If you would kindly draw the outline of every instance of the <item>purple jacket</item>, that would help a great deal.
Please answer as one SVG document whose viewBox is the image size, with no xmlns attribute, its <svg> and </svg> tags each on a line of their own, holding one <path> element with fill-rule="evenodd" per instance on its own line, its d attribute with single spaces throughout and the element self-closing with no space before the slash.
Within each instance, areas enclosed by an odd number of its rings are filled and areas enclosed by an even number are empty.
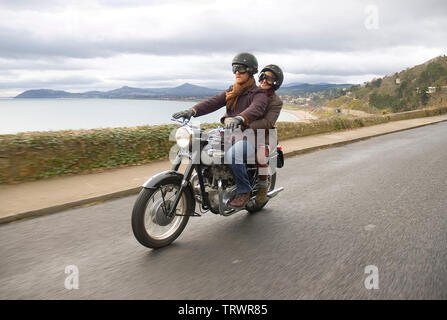
<svg viewBox="0 0 447 320">
<path fill-rule="evenodd" d="M 266 90 L 259 88 L 254 84 L 253 86 L 249 88 L 240 95 L 233 110 L 227 108 L 226 112 L 229 117 L 242 116 L 244 119 L 244 124 L 247 126 L 252 121 L 263 118 L 268 104 L 268 100 Z M 217 95 L 201 102 L 192 107 L 195 112 L 195 117 L 207 114 L 215 111 L 226 105 L 226 96 L 225 91 Z M 233 86 L 231 86 L 227 91 L 231 91 Z"/>
</svg>

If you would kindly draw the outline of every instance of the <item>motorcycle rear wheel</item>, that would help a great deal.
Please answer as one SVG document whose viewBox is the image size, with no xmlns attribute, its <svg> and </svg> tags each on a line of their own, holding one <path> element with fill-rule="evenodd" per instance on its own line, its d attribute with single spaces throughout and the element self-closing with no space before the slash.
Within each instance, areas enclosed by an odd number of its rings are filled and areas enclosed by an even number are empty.
<svg viewBox="0 0 447 320">
<path fill-rule="evenodd" d="M 134 205 L 132 213 L 132 228 L 134 235 L 139 242 L 144 246 L 155 249 L 166 246 L 173 242 L 183 231 L 189 219 L 188 215 L 194 212 L 192 197 L 189 193 L 189 188 L 184 190 L 176 209 L 176 214 L 180 214 L 184 216 L 175 215 L 170 217 L 166 214 L 172 204 L 176 194 L 180 187 L 178 184 L 166 181 L 161 183 L 156 189 L 142 189 Z"/>
</svg>

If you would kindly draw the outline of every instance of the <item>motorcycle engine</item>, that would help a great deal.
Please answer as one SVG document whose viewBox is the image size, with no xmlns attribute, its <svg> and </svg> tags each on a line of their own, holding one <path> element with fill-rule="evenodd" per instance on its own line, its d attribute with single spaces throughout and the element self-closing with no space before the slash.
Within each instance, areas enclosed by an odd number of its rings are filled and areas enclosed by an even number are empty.
<svg viewBox="0 0 447 320">
<path fill-rule="evenodd" d="M 212 189 L 208 191 L 209 193 L 209 198 L 211 207 L 213 212 L 218 213 L 219 213 L 219 191 L 216 189 Z M 232 210 L 232 208 L 227 206 L 226 205 L 227 202 L 233 198 L 236 194 L 236 186 L 232 186 L 223 190 L 223 195 L 224 211 Z"/>
<path fill-rule="evenodd" d="M 236 187 L 231 170 L 227 165 L 213 165 L 208 167 L 205 173 L 205 176 L 207 180 L 206 189 L 209 195 L 209 198 L 212 211 L 219 214 L 219 195 L 218 184 L 219 178 L 222 182 L 222 188 L 223 186 L 222 194 L 224 206 L 224 210 L 231 210 L 231 208 L 225 206 L 228 200 L 232 199 L 236 193 Z"/>
<path fill-rule="evenodd" d="M 232 182 L 234 183 L 233 181 L 233 177 L 232 173 L 230 169 L 227 165 L 213 165 L 209 167 L 209 177 L 212 182 L 213 187 L 215 186 L 217 189 L 217 182 L 220 178 L 223 182 L 225 186 Z"/>
</svg>

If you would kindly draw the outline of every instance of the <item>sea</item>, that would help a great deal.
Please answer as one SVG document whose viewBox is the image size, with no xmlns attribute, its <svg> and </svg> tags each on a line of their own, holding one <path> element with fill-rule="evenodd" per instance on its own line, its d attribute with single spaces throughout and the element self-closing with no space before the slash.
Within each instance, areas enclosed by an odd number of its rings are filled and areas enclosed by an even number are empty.
<svg viewBox="0 0 447 320">
<path fill-rule="evenodd" d="M 26 99 L 0 98 L 0 134 L 12 134 L 21 132 L 42 131 L 51 131 L 101 128 L 130 127 L 144 125 L 170 124 L 172 114 L 190 107 L 198 103 L 191 101 L 154 100 L 114 99 Z M 198 118 L 202 123 L 213 122 L 218 122 L 225 111 L 225 107 L 215 112 Z M 278 121 L 299 121 L 299 118 L 283 110 L 279 117 Z"/>
</svg>

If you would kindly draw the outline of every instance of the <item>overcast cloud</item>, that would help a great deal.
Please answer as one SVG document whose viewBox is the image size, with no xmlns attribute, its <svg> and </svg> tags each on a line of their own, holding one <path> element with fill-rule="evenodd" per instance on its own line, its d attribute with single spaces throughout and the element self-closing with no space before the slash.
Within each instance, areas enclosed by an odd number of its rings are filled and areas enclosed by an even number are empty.
<svg viewBox="0 0 447 320">
<path fill-rule="evenodd" d="M 313 82 L 361 83 L 375 77 L 393 73 L 446 53 L 447 35 L 447 3 L 441 0 L 423 1 L 280 1 L 137 1 L 130 5 L 128 1 L 112 0 L 60 1 L 0 0 L 0 96 L 11 96 L 31 88 L 46 88 L 76 91 L 113 89 L 125 85 L 139 87 L 169 87 L 188 82 L 199 85 L 222 88 L 234 81 L 230 66 L 232 57 L 238 52 L 247 51 L 255 54 L 261 66 L 271 63 L 279 64 L 285 72 L 285 82 Z"/>
</svg>

